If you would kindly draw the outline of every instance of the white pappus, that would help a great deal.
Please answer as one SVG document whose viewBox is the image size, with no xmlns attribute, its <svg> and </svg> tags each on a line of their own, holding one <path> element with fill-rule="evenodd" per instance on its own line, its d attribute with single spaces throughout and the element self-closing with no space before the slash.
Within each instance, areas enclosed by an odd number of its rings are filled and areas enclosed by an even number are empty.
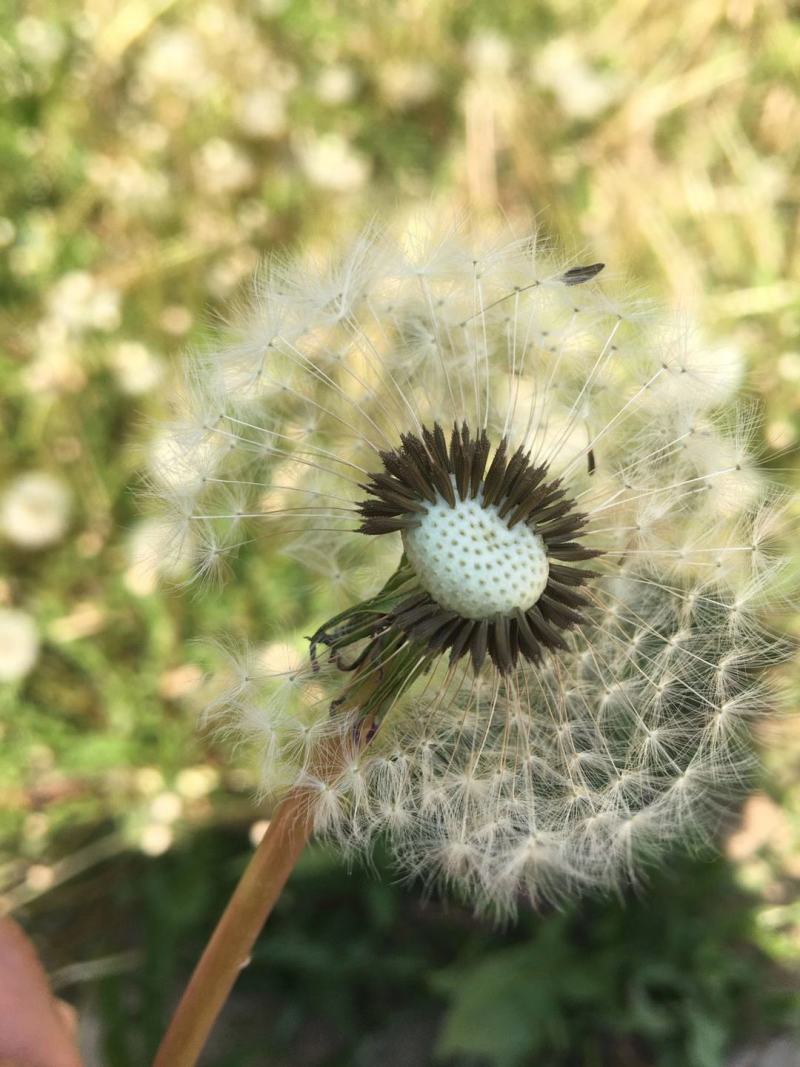
<svg viewBox="0 0 800 1067">
<path fill-rule="evenodd" d="M 154 491 L 165 501 L 176 539 L 191 534 L 197 576 L 216 574 L 232 554 L 266 536 L 322 576 L 359 570 L 361 592 L 313 635 L 307 667 L 276 677 L 259 670 L 245 650 L 229 693 L 213 708 L 258 742 L 265 793 L 305 789 L 319 830 L 351 850 L 368 849 L 377 834 L 385 834 L 405 872 L 451 885 L 482 910 L 511 913 L 523 895 L 534 901 L 628 883 L 664 848 L 713 836 L 751 761 L 750 726 L 774 699 L 757 674 L 783 651 L 759 621 L 778 589 L 781 500 L 753 461 L 753 408 L 732 404 L 737 374 L 690 343 L 684 326 L 607 294 L 599 264 L 564 263 L 535 237 L 418 234 L 401 242 L 370 229 L 329 267 L 276 259 L 255 280 L 251 299 L 217 348 L 187 360 L 184 391 L 156 452 Z"/>
</svg>

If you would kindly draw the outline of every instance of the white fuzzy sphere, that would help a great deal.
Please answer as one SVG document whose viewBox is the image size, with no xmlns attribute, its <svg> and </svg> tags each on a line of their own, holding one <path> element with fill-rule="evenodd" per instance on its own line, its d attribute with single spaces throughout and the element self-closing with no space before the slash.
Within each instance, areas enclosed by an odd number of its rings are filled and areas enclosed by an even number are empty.
<svg viewBox="0 0 800 1067">
<path fill-rule="evenodd" d="M 30 672 L 38 657 L 40 641 L 37 627 L 33 618 L 27 613 L 18 609 L 0 608 L 0 682 L 12 682 L 20 679 Z"/>
<path fill-rule="evenodd" d="M 405 532 L 403 537 L 406 553 L 424 589 L 446 610 L 455 611 L 467 618 L 479 619 L 526 609 L 536 603 L 547 585 L 549 565 L 543 539 L 522 522 L 511 529 L 493 504 L 485 508 L 478 499 L 458 500 L 452 509 L 442 498 L 428 508 L 418 527 Z"/>
<path fill-rule="evenodd" d="M 512 913 L 522 898 L 555 900 L 593 888 L 616 889 L 638 879 L 669 846 L 715 839 L 726 804 L 748 778 L 751 726 L 774 702 L 755 670 L 786 655 L 762 621 L 774 608 L 782 567 L 785 506 L 750 454 L 757 427 L 751 409 L 730 403 L 741 367 L 736 351 L 705 346 L 694 331 L 618 294 L 612 271 L 560 259 L 535 235 L 441 233 L 419 224 L 401 242 L 370 230 L 327 266 L 275 258 L 256 279 L 250 307 L 215 349 L 188 361 L 183 390 L 151 456 L 153 492 L 163 499 L 175 544 L 192 543 L 197 580 L 224 577 L 226 557 L 260 551 L 259 537 L 325 579 L 328 589 L 348 590 L 355 571 L 367 576 L 332 620 L 320 620 L 313 661 L 301 670 L 267 671 L 250 656 L 234 654 L 229 687 L 211 706 L 214 717 L 226 710 L 258 751 L 264 793 L 277 798 L 298 785 L 310 799 L 315 827 L 349 851 L 365 851 L 382 834 L 405 873 L 453 886 L 485 911 Z M 455 507 L 436 499 L 446 470 L 460 486 Z M 509 466 L 524 459 L 542 476 L 539 492 Z M 431 599 L 462 618 L 442 618 Z M 486 493 L 507 515 L 479 503 Z"/>
<path fill-rule="evenodd" d="M 60 479 L 44 471 L 33 471 L 21 475 L 11 482 L 0 497 L 0 531 L 10 541 L 22 548 L 35 550 L 54 544 L 64 536 L 69 523 L 71 503 L 71 493 L 68 486 Z"/>
</svg>

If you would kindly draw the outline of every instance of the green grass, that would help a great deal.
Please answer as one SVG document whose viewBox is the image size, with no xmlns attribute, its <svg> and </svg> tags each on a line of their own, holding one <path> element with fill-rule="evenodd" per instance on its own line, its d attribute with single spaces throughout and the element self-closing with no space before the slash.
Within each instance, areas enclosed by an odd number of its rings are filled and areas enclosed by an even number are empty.
<svg viewBox="0 0 800 1067">
<path fill-rule="evenodd" d="M 708 337 L 742 350 L 761 410 L 760 433 L 779 481 L 796 488 L 800 307 L 797 162 L 800 151 L 799 25 L 783 5 L 664 3 L 431 4 L 199 3 L 84 5 L 32 1 L 0 12 L 0 333 L 0 491 L 20 471 L 43 468 L 58 473 L 73 491 L 70 531 L 58 545 L 35 553 L 0 542 L 0 604 L 21 607 L 35 617 L 44 641 L 36 668 L 19 683 L 0 687 L 0 857 L 6 901 L 18 909 L 54 968 L 132 950 L 117 976 L 82 979 L 65 990 L 99 1019 L 110 1067 L 141 1063 L 246 852 L 241 827 L 259 814 L 250 804 L 251 769 L 197 730 L 198 682 L 209 655 L 194 639 L 231 634 L 258 643 L 301 642 L 336 607 L 335 595 L 275 548 L 245 558 L 224 590 L 197 595 L 164 585 L 144 594 L 131 579 L 128 543 L 141 517 L 140 487 L 153 425 L 165 413 L 165 387 L 128 395 L 112 369 L 117 344 L 143 343 L 168 371 L 186 345 L 201 343 L 262 254 L 290 244 L 323 250 L 374 214 L 401 221 L 414 206 L 440 203 L 481 213 L 534 217 L 571 250 L 584 249 L 664 303 L 678 303 Z M 308 856 L 231 1008 L 248 1026 L 223 1028 L 208 1064 L 327 1064 L 428 1062 L 434 1048 L 464 1063 L 470 1049 L 491 1064 L 721 1064 L 735 1044 L 794 1024 L 800 918 L 796 905 L 800 743 L 790 736 L 766 751 L 777 822 L 732 864 L 687 865 L 627 909 L 592 902 L 562 915 L 526 919 L 505 935 L 477 926 L 454 906 L 420 905 L 390 881 L 344 873 L 323 851 Z M 338 136 L 369 178 L 342 191 L 319 187 L 302 165 L 307 146 L 326 133 Z M 284 104 L 285 124 L 262 138 L 240 124 L 247 96 L 267 86 Z M 333 65 L 351 72 L 352 96 L 337 104 L 320 98 L 318 76 Z M 81 313 L 75 293 L 64 301 L 64 277 L 85 271 L 106 309 Z M 494 115 L 495 152 L 466 138 L 465 107 Z M 429 71 L 430 93 L 401 101 L 397 70 L 414 63 Z M 598 79 L 607 102 L 596 110 L 564 92 L 589 75 Z M 573 57 L 552 74 L 552 45 Z M 112 859 L 91 851 L 110 834 Z"/>
</svg>

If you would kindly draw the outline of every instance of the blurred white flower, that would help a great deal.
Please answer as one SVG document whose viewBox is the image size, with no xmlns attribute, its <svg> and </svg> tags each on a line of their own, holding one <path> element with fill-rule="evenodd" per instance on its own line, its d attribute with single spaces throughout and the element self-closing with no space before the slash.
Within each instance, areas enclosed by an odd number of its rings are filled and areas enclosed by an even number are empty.
<svg viewBox="0 0 800 1067">
<path fill-rule="evenodd" d="M 132 396 L 142 395 L 154 389 L 164 378 L 165 368 L 163 361 L 142 344 L 138 342 L 124 341 L 115 345 L 108 354 L 108 363 L 122 392 Z"/>
<path fill-rule="evenodd" d="M 103 195 L 120 209 L 126 211 L 133 209 L 150 208 L 165 204 L 169 190 L 169 183 L 166 175 L 153 168 L 148 168 L 139 160 L 131 156 L 113 156 L 97 153 L 89 159 L 86 169 L 88 178 L 97 188 L 102 190 Z"/>
<path fill-rule="evenodd" d="M 89 328 L 109 332 L 117 328 L 120 321 L 120 307 L 121 295 L 118 290 L 102 282 L 86 271 L 76 270 L 67 273 L 55 282 L 46 295 L 46 303 L 49 315 L 77 335 Z"/>
<path fill-rule="evenodd" d="M 142 827 L 138 835 L 139 848 L 145 854 L 152 857 L 157 857 L 167 852 L 174 842 L 174 835 L 169 826 L 159 822 L 153 822 Z"/>
<path fill-rule="evenodd" d="M 415 107 L 429 100 L 438 89 L 439 81 L 436 69 L 430 62 L 423 60 L 399 59 L 386 61 L 379 66 L 377 74 L 380 91 L 382 96 L 390 106 L 398 110 Z"/>
<path fill-rule="evenodd" d="M 350 102 L 354 97 L 358 87 L 358 81 L 355 73 L 351 67 L 343 64 L 334 64 L 323 69 L 318 76 L 314 84 L 314 90 L 317 97 L 321 102 L 330 106 L 340 106 Z"/>
<path fill-rule="evenodd" d="M 0 248 L 6 247 L 13 243 L 17 232 L 16 227 L 12 220 L 4 216 L 0 216 Z"/>
<path fill-rule="evenodd" d="M 239 148 L 223 138 L 212 138 L 203 145 L 195 157 L 194 170 L 198 185 L 207 192 L 215 195 L 236 192 L 250 184 L 254 177 L 254 168 L 246 154 Z"/>
<path fill-rule="evenodd" d="M 145 767 L 136 768 L 133 773 L 134 781 L 139 792 L 146 796 L 153 796 L 164 787 L 164 778 L 160 769 L 153 767 Z"/>
<path fill-rule="evenodd" d="M 538 84 L 552 91 L 565 114 L 576 119 L 590 119 L 605 109 L 618 95 L 620 84 L 619 79 L 611 73 L 599 72 L 589 65 L 575 41 L 569 38 L 560 38 L 550 42 L 535 55 L 531 62 L 531 74 Z"/>
<path fill-rule="evenodd" d="M 72 496 L 69 487 L 59 478 L 44 471 L 33 471 L 18 476 L 0 493 L 0 531 L 8 540 L 25 549 L 39 549 L 55 543 L 63 537 L 69 524 Z"/>
<path fill-rule="evenodd" d="M 255 138 L 279 138 L 286 132 L 287 124 L 286 101 L 285 95 L 277 89 L 267 86 L 263 86 L 243 94 L 237 99 L 236 116 L 239 127 L 248 135 Z"/>
<path fill-rule="evenodd" d="M 299 139 L 296 150 L 302 168 L 309 181 L 320 188 L 341 192 L 351 192 L 363 187 L 369 179 L 371 171 L 371 164 L 368 158 L 353 147 L 351 143 L 337 133 L 328 133 L 319 136 L 307 135 Z"/>
<path fill-rule="evenodd" d="M 78 392 L 86 385 L 87 375 L 80 361 L 80 348 L 76 339 L 62 322 L 47 317 L 36 325 L 36 346 L 31 362 L 20 372 L 23 386 L 32 393 L 45 393 Z"/>
<path fill-rule="evenodd" d="M 44 20 L 28 14 L 17 21 L 15 29 L 16 40 L 21 53 L 27 60 L 43 66 L 49 66 L 55 63 L 62 55 L 65 45 L 65 35 L 59 26 L 52 20 Z"/>
<path fill-rule="evenodd" d="M 781 354 L 777 361 L 777 366 L 778 374 L 782 380 L 793 383 L 800 382 L 800 352 L 789 351 Z"/>
<path fill-rule="evenodd" d="M 173 791 L 164 791 L 155 796 L 149 805 L 149 813 L 154 822 L 168 825 L 177 821 L 183 813 L 184 805 L 181 796 Z"/>
<path fill-rule="evenodd" d="M 160 30 L 150 38 L 137 70 L 137 81 L 141 94 L 147 98 L 154 96 L 163 87 L 177 94 L 195 100 L 208 92 L 213 80 L 201 38 L 186 27 Z"/>
<path fill-rule="evenodd" d="M 798 432 L 792 419 L 774 419 L 769 422 L 765 429 L 765 438 L 770 448 L 779 451 L 788 449 L 796 445 L 798 438 Z"/>
<path fill-rule="evenodd" d="M 467 59 L 474 72 L 478 74 L 503 77 L 509 72 L 513 56 L 513 50 L 511 42 L 506 37 L 491 31 L 486 31 L 475 35 L 468 43 L 466 53 Z"/>
<path fill-rule="evenodd" d="M 28 674 L 35 664 L 38 657 L 40 644 L 39 634 L 35 621 L 28 613 L 18 609 L 0 608 L 0 682 L 11 682 L 16 681 Z"/>
<path fill-rule="evenodd" d="M 270 212 L 263 201 L 255 199 L 246 199 L 237 205 L 236 218 L 243 231 L 250 232 L 262 229 L 270 219 Z"/>
<path fill-rule="evenodd" d="M 216 768 L 206 765 L 187 767 L 177 773 L 175 780 L 175 787 L 178 793 L 188 801 L 197 801 L 207 796 L 216 789 L 219 784 L 220 775 Z"/>
</svg>

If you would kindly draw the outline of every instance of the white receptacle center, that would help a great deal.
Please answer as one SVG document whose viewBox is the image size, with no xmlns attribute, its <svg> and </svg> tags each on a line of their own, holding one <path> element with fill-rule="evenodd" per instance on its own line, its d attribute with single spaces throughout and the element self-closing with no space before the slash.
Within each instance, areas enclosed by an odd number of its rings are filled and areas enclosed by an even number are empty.
<svg viewBox="0 0 800 1067">
<path fill-rule="evenodd" d="M 434 505 L 429 504 L 419 526 L 403 532 L 403 538 L 406 554 L 422 586 L 442 608 L 457 612 L 464 617 L 478 619 L 513 613 L 515 609 L 527 610 L 539 599 L 548 582 L 549 564 L 543 539 L 522 521 L 510 529 L 493 504 L 485 508 L 478 499 L 458 500 L 454 508 L 441 498 Z"/>
</svg>

